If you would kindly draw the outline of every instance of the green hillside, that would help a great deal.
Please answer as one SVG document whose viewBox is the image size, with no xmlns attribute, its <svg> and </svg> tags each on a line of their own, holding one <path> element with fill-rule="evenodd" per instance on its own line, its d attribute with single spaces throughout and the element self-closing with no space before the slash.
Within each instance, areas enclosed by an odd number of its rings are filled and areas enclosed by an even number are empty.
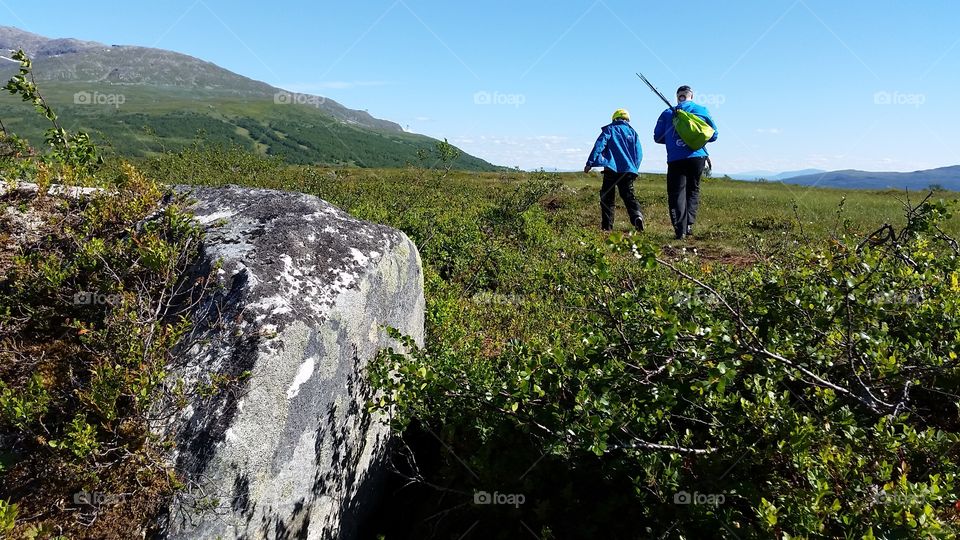
<svg viewBox="0 0 960 540">
<path fill-rule="evenodd" d="M 0 26 L 0 49 L 23 49 L 33 60 L 32 75 L 68 130 L 84 130 L 113 152 L 128 157 L 148 157 L 164 151 L 175 151 L 199 141 L 208 146 L 237 146 L 262 154 L 282 157 L 287 163 L 369 167 L 432 166 L 430 155 L 439 141 L 422 135 L 405 133 L 400 125 L 345 106 L 329 98 L 288 92 L 233 72 L 206 61 L 177 52 L 147 47 L 113 45 L 69 39 L 51 39 L 12 27 Z M 12 131 L 38 144 L 46 125 L 18 99 L 6 95 L 0 96 L 0 120 Z M 452 165 L 463 170 L 498 170 L 496 166 L 462 152 Z M 0 60 L 0 79 L 5 81 L 17 73 L 18 62 Z"/>
<path fill-rule="evenodd" d="M 357 126 L 335 118 L 310 105 L 278 104 L 264 98 L 241 98 L 224 96 L 220 93 L 172 88 L 45 82 L 43 88 L 44 96 L 57 110 L 65 127 L 70 130 L 86 130 L 102 145 L 124 156 L 143 157 L 155 155 L 166 150 L 177 150 L 192 144 L 199 139 L 209 145 L 235 145 L 267 155 L 280 156 L 288 163 L 370 167 L 397 167 L 419 163 L 418 152 L 433 150 L 436 141 L 426 136 Z M 4 95 L 0 97 L 0 118 L 10 130 L 39 143 L 47 126 L 29 106 L 10 96 Z M 478 158 L 464 154 L 455 162 L 455 167 L 467 170 L 496 170 L 494 166 Z M 75 95 L 90 96 L 90 100 L 100 100 L 101 104 L 76 104 Z"/>
</svg>

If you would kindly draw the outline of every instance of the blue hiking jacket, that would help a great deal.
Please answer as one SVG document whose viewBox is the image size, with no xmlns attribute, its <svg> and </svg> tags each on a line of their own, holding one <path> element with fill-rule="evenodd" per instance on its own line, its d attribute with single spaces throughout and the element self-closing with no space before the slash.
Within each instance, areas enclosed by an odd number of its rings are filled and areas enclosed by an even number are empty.
<svg viewBox="0 0 960 540">
<path fill-rule="evenodd" d="M 686 145 L 676 132 L 673 126 L 673 108 L 668 108 L 659 116 L 654 132 L 655 143 L 667 145 L 667 161 L 671 162 L 683 159 L 697 157 L 707 157 L 708 153 L 705 147 L 695 151 Z M 688 100 L 680 104 L 681 109 L 703 118 L 715 131 L 714 135 L 708 142 L 716 142 L 718 135 L 718 130 L 707 108 L 692 101 Z"/>
<path fill-rule="evenodd" d="M 603 167 L 619 173 L 631 173 L 638 174 L 639 167 L 642 160 L 642 150 L 639 137 L 634 129 L 629 123 L 623 120 L 616 120 L 602 128 L 601 132 L 587 161 L 586 166 L 593 167 Z"/>
</svg>

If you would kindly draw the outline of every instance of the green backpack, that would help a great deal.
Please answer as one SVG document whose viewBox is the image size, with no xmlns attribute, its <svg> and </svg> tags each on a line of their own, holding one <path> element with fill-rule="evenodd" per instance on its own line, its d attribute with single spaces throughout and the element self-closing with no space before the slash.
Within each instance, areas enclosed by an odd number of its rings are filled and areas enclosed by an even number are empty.
<svg viewBox="0 0 960 540">
<path fill-rule="evenodd" d="M 681 109 L 679 105 L 673 106 L 660 91 L 641 74 L 637 73 L 638 77 L 672 109 L 674 113 L 673 122 L 674 129 L 687 146 L 695 151 L 703 148 L 706 144 L 714 135 L 715 131 L 705 120 L 698 116 Z"/>
<path fill-rule="evenodd" d="M 674 128 L 677 133 L 687 146 L 696 151 L 704 147 L 709 140 L 714 136 L 715 131 L 705 120 L 698 116 L 681 109 L 677 106 L 674 110 L 673 124 Z"/>
</svg>

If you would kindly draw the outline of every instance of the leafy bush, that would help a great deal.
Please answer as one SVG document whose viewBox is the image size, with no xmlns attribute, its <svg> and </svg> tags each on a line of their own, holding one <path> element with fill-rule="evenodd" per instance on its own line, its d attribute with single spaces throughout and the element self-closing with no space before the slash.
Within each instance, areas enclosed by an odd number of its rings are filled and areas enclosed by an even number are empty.
<svg viewBox="0 0 960 540">
<path fill-rule="evenodd" d="M 606 251 L 595 247 L 582 255 L 594 279 L 565 297 L 570 307 L 590 314 L 572 327 L 571 336 L 540 343 L 512 342 L 495 356 L 473 355 L 469 349 L 429 346 L 412 354 L 385 353 L 370 372 L 382 395 L 371 407 L 392 415 L 394 425 L 411 439 L 424 432 L 441 443 L 429 469 L 420 469 L 425 452 L 404 453 L 406 465 L 397 468 L 415 481 L 445 488 L 423 505 L 444 516 L 442 524 L 426 520 L 411 530 L 459 534 L 476 524 L 475 533 L 504 539 L 534 532 L 546 538 L 600 537 L 849 538 L 947 538 L 957 535 L 958 410 L 960 323 L 960 266 L 956 242 L 942 234 L 938 225 L 950 217 L 947 204 L 927 201 L 909 210 L 906 228 L 898 232 L 887 226 L 865 239 L 838 238 L 824 247 L 804 248 L 732 274 L 721 267 L 664 259 L 652 245 L 614 235 Z M 513 495 L 514 506 L 489 505 L 491 493 Z"/>
<path fill-rule="evenodd" d="M 12 504 L 7 501 L 0 499 L 0 533 L 9 534 L 14 528 L 18 511 L 16 504 Z"/>
<path fill-rule="evenodd" d="M 163 460 L 165 442 L 150 431 L 162 411 L 157 408 L 172 348 L 189 328 L 175 298 L 190 286 L 180 278 L 196 256 L 201 232 L 183 208 L 183 201 L 127 163 L 103 164 L 87 136 L 64 131 L 32 82 L 29 60 L 20 52 L 21 71 L 6 87 L 34 104 L 54 126 L 48 133 L 46 152 L 33 151 L 22 139 L 3 133 L 1 138 L 19 151 L 6 154 L 0 165 L 10 188 L 0 195 L 4 236 L 0 245 L 0 440 L 4 445 L 0 487 L 0 530 L 15 537 L 48 538 L 67 533 L 71 538 L 126 538 L 146 524 L 178 483 Z M 91 185 L 101 189 L 85 195 L 70 192 L 70 186 Z"/>
<path fill-rule="evenodd" d="M 750 219 L 745 222 L 746 227 L 758 231 L 783 230 L 791 230 L 794 226 L 794 222 L 789 220 L 772 216 L 764 216 Z"/>
<path fill-rule="evenodd" d="M 69 133 L 61 126 L 57 115 L 39 92 L 32 75 L 32 63 L 23 50 L 16 50 L 12 56 L 12 60 L 19 62 L 20 66 L 18 74 L 11 78 L 3 88 L 13 95 L 19 95 L 24 102 L 30 102 L 40 114 L 44 116 L 52 125 L 45 133 L 45 142 L 50 153 L 45 156 L 42 163 L 64 165 L 63 173 L 69 176 L 89 174 L 101 161 L 86 132 Z M 0 125 L 4 137 L 20 154 L 27 153 L 27 143 L 16 137 L 7 138 L 5 129 Z"/>
<path fill-rule="evenodd" d="M 224 185 L 243 177 L 245 184 L 267 187 L 274 183 L 283 163 L 279 158 L 259 156 L 240 146 L 219 147 L 207 145 L 198 140 L 193 145 L 178 152 L 169 152 L 162 155 L 145 161 L 143 168 L 148 172 L 150 177 L 169 184 L 175 184 L 187 182 L 193 179 L 205 179 L 210 185 Z"/>
</svg>

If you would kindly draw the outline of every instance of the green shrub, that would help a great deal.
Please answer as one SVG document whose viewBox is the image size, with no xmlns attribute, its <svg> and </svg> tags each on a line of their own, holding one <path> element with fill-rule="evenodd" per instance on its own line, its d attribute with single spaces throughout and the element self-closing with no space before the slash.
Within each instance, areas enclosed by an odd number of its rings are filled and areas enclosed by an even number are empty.
<svg viewBox="0 0 960 540">
<path fill-rule="evenodd" d="M 0 380 L 0 411 L 2 411 L 2 419 L 4 423 L 25 431 L 30 429 L 36 422 L 46 414 L 49 405 L 50 397 L 39 375 L 35 372 L 30 378 L 25 389 L 21 391 L 17 391 L 7 386 L 4 382 Z"/>
<path fill-rule="evenodd" d="M 175 295 L 190 291 L 192 285 L 180 282 L 197 255 L 202 232 L 184 209 L 185 201 L 128 163 L 102 164 L 86 135 L 65 132 L 29 77 L 29 61 L 20 53 L 22 72 L 6 87 L 33 103 L 54 126 L 47 136 L 47 152 L 22 151 L 4 156 L 2 173 L 39 185 L 35 193 L 12 191 L 0 197 L 0 203 L 9 211 L 0 218 L 25 229 L 0 245 L 0 437 L 5 443 L 0 479 L 0 496 L 16 502 L 0 508 L 0 531 L 26 538 L 50 538 L 65 533 L 74 538 L 122 537 L 148 523 L 179 484 L 164 457 L 168 445 L 151 432 L 160 401 L 173 346 L 184 336 L 189 324 L 176 309 Z M 84 490 L 124 495 L 124 505 L 98 508 L 77 503 L 73 495 Z M 89 185 L 103 188 L 88 196 L 75 197 L 47 187 L 54 185 Z"/>
<path fill-rule="evenodd" d="M 254 185 L 262 187 L 275 187 L 284 162 L 279 157 L 269 156 L 260 156 L 240 146 L 219 147 L 206 145 L 198 140 L 192 146 L 176 152 L 167 152 L 157 157 L 146 160 L 143 164 L 144 169 L 152 179 L 170 184 L 202 181 L 206 184 L 218 186 L 241 181 L 246 185 Z"/>
<path fill-rule="evenodd" d="M 960 380 L 956 350 L 960 349 L 960 262 L 954 241 L 941 235 L 938 225 L 950 216 L 947 204 L 926 202 L 911 210 L 906 228 L 859 241 L 843 237 L 822 247 L 798 250 L 733 274 L 696 263 L 665 260 L 654 246 L 615 235 L 608 242 L 612 255 L 598 248 L 581 255 L 594 277 L 579 292 L 565 295 L 569 305 L 589 313 L 564 337 L 542 343 L 513 341 L 495 356 L 480 356 L 466 348 L 429 346 L 409 354 L 385 353 L 371 369 L 371 379 L 383 394 L 371 407 L 391 415 L 397 430 L 426 431 L 440 440 L 443 458 L 424 480 L 461 494 L 445 517 L 442 530 L 452 534 L 499 514 L 497 526 L 481 525 L 475 532 L 509 539 L 526 529 L 565 538 L 621 537 L 830 538 L 947 538 L 955 536 L 960 427 L 955 396 Z M 511 511 L 472 503 L 473 495 L 497 491 L 524 495 L 526 504 Z"/>
<path fill-rule="evenodd" d="M 0 533 L 5 534 L 9 534 L 14 529 L 18 512 L 17 506 L 16 504 L 12 504 L 7 500 L 0 499 Z"/>
</svg>

